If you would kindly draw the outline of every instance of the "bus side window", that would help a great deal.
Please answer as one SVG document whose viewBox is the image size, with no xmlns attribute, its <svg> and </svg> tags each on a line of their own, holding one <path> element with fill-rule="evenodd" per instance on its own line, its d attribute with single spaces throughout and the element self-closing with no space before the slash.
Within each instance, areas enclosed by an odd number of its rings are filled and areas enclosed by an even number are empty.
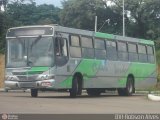
<svg viewBox="0 0 160 120">
<path fill-rule="evenodd" d="M 76 58 L 81 58 L 82 56 L 82 54 L 80 44 L 80 37 L 77 35 L 70 35 L 70 56 Z"/>
<path fill-rule="evenodd" d="M 91 37 L 87 37 L 83 36 L 82 35 L 81 40 L 82 54 L 83 58 L 92 59 L 94 58 L 94 52 L 93 43 L 93 39 Z"/>
<path fill-rule="evenodd" d="M 132 43 L 128 43 L 128 47 L 129 57 L 129 61 L 133 62 L 137 62 L 138 60 L 137 46 L 137 45 Z"/>
<path fill-rule="evenodd" d="M 150 63 L 154 63 L 155 62 L 154 55 L 154 50 L 152 46 L 147 46 L 147 50 L 148 62 Z"/>
<path fill-rule="evenodd" d="M 66 64 L 68 60 L 68 55 L 67 44 L 67 40 L 63 38 L 56 38 L 55 45 L 56 60 L 56 62 L 58 66 L 62 66 Z"/>
<path fill-rule="evenodd" d="M 98 59 L 105 60 L 106 58 L 106 54 L 105 41 L 102 39 L 100 39 L 96 38 L 95 41 L 95 57 Z"/>
<path fill-rule="evenodd" d="M 62 38 L 56 38 L 55 45 L 55 49 L 57 57 L 58 56 L 68 56 L 67 53 L 68 55 L 67 50 L 67 44 L 66 39 Z"/>
<path fill-rule="evenodd" d="M 128 61 L 128 55 L 127 48 L 127 44 L 124 42 L 118 42 L 118 59 L 122 61 Z"/>
<path fill-rule="evenodd" d="M 57 37 L 55 40 L 55 50 L 56 56 L 60 55 L 59 43 L 59 39 Z"/>
<path fill-rule="evenodd" d="M 106 42 L 107 54 L 107 59 L 109 60 L 113 60 L 113 61 L 117 60 L 117 46 L 115 41 L 111 41 L 107 40 Z"/>
<path fill-rule="evenodd" d="M 148 61 L 147 58 L 147 53 L 146 46 L 144 45 L 138 45 L 138 50 L 139 58 L 139 62 L 144 62 L 144 63 Z"/>
</svg>

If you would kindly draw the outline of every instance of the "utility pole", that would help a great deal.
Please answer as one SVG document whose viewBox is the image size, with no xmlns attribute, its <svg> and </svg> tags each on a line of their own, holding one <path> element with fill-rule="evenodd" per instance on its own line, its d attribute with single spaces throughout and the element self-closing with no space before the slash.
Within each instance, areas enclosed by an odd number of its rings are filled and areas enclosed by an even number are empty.
<svg viewBox="0 0 160 120">
<path fill-rule="evenodd" d="M 124 0 L 123 1 L 123 36 L 125 36 L 125 16 L 124 18 L 125 13 L 124 4 Z"/>
<path fill-rule="evenodd" d="M 97 32 L 97 16 L 95 16 L 95 32 Z"/>
</svg>

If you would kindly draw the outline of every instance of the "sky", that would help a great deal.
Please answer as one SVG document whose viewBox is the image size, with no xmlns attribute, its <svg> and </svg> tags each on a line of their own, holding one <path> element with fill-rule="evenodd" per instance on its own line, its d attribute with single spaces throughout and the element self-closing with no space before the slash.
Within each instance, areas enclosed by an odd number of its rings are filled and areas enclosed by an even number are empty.
<svg viewBox="0 0 160 120">
<path fill-rule="evenodd" d="M 58 7 L 61 7 L 61 1 L 63 0 L 36 0 L 34 1 L 38 4 L 36 5 L 43 4 L 52 4 Z"/>
</svg>

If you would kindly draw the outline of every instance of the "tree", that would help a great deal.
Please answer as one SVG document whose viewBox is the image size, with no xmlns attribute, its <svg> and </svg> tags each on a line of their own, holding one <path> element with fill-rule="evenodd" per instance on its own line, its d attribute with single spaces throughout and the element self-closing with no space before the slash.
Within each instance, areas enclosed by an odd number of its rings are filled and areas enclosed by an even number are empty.
<svg viewBox="0 0 160 120">
<path fill-rule="evenodd" d="M 94 30 L 95 16 L 98 16 L 98 29 L 101 28 L 101 27 L 106 20 L 110 20 L 110 22 L 105 24 L 101 31 L 106 32 L 106 31 L 110 33 L 117 34 L 120 32 L 115 30 L 115 29 L 120 26 L 121 20 L 122 19 L 119 19 L 121 16 L 111 9 L 107 4 L 107 3 L 102 0 L 69 0 L 67 1 L 63 1 L 62 6 L 63 4 L 63 8 L 60 14 L 61 25 L 65 26 L 79 28 L 83 29 Z"/>
<path fill-rule="evenodd" d="M 159 0 L 125 0 L 125 9 L 126 29 L 126 33 L 128 36 L 141 38 L 148 39 L 158 39 L 160 33 L 158 25 L 159 27 L 160 25 L 160 4 Z M 122 11 L 122 0 L 113 0 L 114 4 L 115 2 L 114 8 L 115 6 L 118 11 Z M 119 13 L 122 14 L 122 12 Z"/>
<path fill-rule="evenodd" d="M 25 4 L 21 1 L 16 1 L 18 2 L 14 2 L 10 4 L 8 4 L 7 11 L 7 12 L 10 17 L 11 18 L 15 21 L 14 22 L 13 26 L 30 25 L 33 24 L 33 20 L 32 17 L 34 12 L 36 8 L 36 4 L 33 2 Z"/>
<path fill-rule="evenodd" d="M 45 5 L 47 4 L 36 6 L 37 5 L 33 2 L 24 4 L 23 2 L 15 2 L 11 4 L 8 4 L 8 8 L 7 11 L 10 16 L 10 17 L 14 19 L 14 23 L 16 23 L 15 26 L 25 25 L 29 25 L 40 24 L 38 23 L 43 24 L 48 24 L 48 22 L 44 23 L 41 22 L 43 21 L 51 21 L 49 22 L 50 24 L 57 23 L 55 24 L 59 23 L 59 18 L 58 16 L 60 9 L 56 7 L 53 5 Z"/>
<path fill-rule="evenodd" d="M 58 14 L 59 16 L 60 8 L 56 7 L 53 5 L 48 5 L 45 4 L 41 5 L 37 6 L 37 7 L 34 14 L 33 13 L 33 17 L 34 21 L 36 21 L 38 22 L 34 24 L 59 24 L 59 20 L 60 21 Z"/>
<path fill-rule="evenodd" d="M 0 11 L 0 53 L 4 53 L 5 49 L 5 42 L 6 44 L 5 40 L 6 32 L 8 28 L 12 26 L 12 21 L 8 16 L 6 12 L 1 13 Z"/>
</svg>

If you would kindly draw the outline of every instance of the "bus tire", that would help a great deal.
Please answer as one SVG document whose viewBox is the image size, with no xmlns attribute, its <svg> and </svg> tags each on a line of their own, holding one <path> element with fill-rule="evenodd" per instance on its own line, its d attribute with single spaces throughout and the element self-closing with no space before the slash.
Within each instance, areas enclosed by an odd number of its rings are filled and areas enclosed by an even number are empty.
<svg viewBox="0 0 160 120">
<path fill-rule="evenodd" d="M 118 90 L 118 94 L 121 96 L 131 96 L 133 94 L 134 90 L 134 81 L 133 77 L 129 76 L 127 79 L 126 88 L 119 88 Z"/>
<path fill-rule="evenodd" d="M 31 97 L 37 97 L 38 95 L 38 89 L 31 89 Z"/>
<path fill-rule="evenodd" d="M 77 76 L 75 76 L 72 81 L 72 88 L 70 90 L 70 96 L 71 98 L 75 98 L 77 96 L 78 90 L 78 82 L 77 78 L 78 80 Z"/>
<path fill-rule="evenodd" d="M 90 88 L 92 89 L 87 89 L 87 94 L 90 96 L 100 96 L 101 92 L 101 90 L 100 89 L 96 89 L 92 88 L 94 89 Z"/>
<path fill-rule="evenodd" d="M 78 86 L 77 91 L 78 89 L 77 94 L 77 95 L 81 95 L 82 93 L 82 81 L 81 77 L 77 77 L 78 81 L 76 82 L 78 82 Z"/>
</svg>

